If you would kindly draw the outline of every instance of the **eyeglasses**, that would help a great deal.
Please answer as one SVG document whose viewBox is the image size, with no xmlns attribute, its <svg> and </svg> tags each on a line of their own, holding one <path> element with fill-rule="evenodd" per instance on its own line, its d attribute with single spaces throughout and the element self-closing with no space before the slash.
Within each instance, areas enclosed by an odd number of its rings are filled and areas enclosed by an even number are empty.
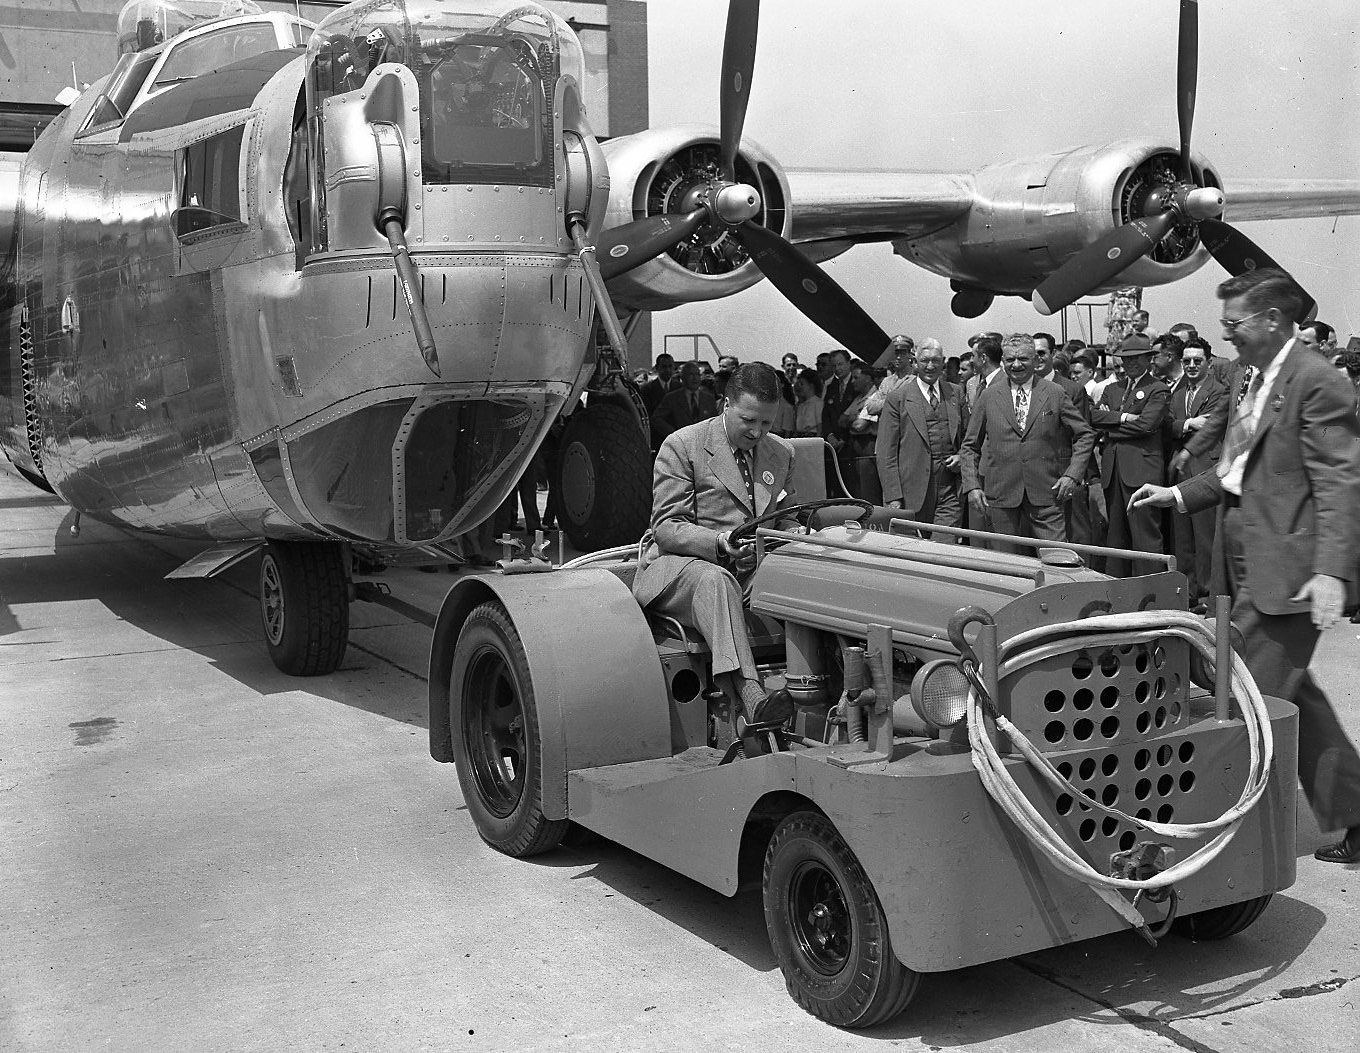
<svg viewBox="0 0 1360 1053">
<path fill-rule="evenodd" d="M 1272 308 L 1268 308 L 1255 312 L 1252 314 L 1239 319 L 1220 318 L 1220 323 L 1224 331 L 1230 335 L 1235 334 L 1239 327 L 1248 321 L 1263 314 L 1267 313 Z"/>
</svg>

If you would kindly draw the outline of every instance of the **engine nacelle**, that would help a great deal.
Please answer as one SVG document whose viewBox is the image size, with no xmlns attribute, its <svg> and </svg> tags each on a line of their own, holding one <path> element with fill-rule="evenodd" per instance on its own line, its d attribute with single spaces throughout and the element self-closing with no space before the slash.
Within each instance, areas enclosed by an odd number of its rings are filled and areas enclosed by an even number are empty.
<svg viewBox="0 0 1360 1053">
<path fill-rule="evenodd" d="M 954 223 L 922 237 L 894 241 L 894 252 L 923 267 L 954 280 L 957 286 L 1025 296 L 1072 255 L 1115 227 L 1143 215 L 1148 198 L 1176 182 L 1180 157 L 1175 143 L 1130 140 L 984 167 L 973 174 L 976 190 L 974 205 Z M 1178 224 L 1153 251 L 1123 271 L 1114 282 L 1092 292 L 1096 293 L 1124 286 L 1156 286 L 1182 279 L 1209 260 L 1194 223 Z M 1198 154 L 1191 157 L 1206 186 L 1222 187 L 1221 179 Z"/>
<path fill-rule="evenodd" d="M 698 188 L 718 183 L 719 132 L 713 125 L 689 125 L 650 130 L 614 139 L 602 145 L 609 165 L 611 193 L 606 225 L 611 227 L 651 216 L 688 211 L 687 202 Z M 722 225 L 706 225 L 672 251 L 609 281 L 610 293 L 618 306 L 642 310 L 663 310 L 694 301 L 721 298 L 749 288 L 763 277 L 742 245 Z M 761 207 L 753 221 L 788 237 L 790 232 L 789 189 L 784 171 L 765 150 L 746 137 L 736 161 L 736 181 L 754 186 L 761 196 Z"/>
</svg>

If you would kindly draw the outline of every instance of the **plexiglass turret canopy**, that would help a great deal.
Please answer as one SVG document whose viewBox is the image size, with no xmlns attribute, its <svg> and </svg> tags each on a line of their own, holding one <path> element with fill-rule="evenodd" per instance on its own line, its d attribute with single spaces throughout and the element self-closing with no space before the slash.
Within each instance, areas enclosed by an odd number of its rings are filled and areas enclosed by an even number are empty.
<svg viewBox="0 0 1360 1053">
<path fill-rule="evenodd" d="M 413 72 L 420 90 L 423 182 L 430 183 L 510 182 L 548 185 L 552 178 L 552 103 L 557 77 L 570 74 L 580 84 L 585 62 L 578 39 L 561 18 L 537 4 L 496 0 L 369 0 L 348 5 L 328 16 L 317 27 L 307 47 L 313 112 L 321 115 L 324 98 L 361 89 L 373 69 L 388 62 L 403 65 Z"/>
</svg>

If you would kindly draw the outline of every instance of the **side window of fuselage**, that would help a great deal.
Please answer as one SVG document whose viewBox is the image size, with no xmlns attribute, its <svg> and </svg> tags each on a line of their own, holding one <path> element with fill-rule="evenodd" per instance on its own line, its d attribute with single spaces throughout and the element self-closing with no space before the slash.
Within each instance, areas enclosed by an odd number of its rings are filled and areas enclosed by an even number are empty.
<svg viewBox="0 0 1360 1053">
<path fill-rule="evenodd" d="M 179 208 L 176 221 L 176 233 L 181 236 L 197 233 L 217 227 L 243 222 L 240 201 L 239 169 L 244 127 L 239 126 L 191 145 L 182 152 Z"/>
</svg>

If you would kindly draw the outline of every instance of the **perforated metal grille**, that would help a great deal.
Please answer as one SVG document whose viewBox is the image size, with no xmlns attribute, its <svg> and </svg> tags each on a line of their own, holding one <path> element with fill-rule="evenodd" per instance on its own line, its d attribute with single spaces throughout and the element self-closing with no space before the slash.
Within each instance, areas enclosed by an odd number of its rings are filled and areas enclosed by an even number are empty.
<svg viewBox="0 0 1360 1053">
<path fill-rule="evenodd" d="M 1038 748 L 1047 752 L 1128 744 L 1184 728 L 1190 718 L 1184 701 L 1188 685 L 1188 643 L 1176 637 L 1161 637 L 1151 642 L 1065 652 L 1044 658 L 1007 678 L 1001 684 L 1001 708 Z"/>
<path fill-rule="evenodd" d="M 1200 774 L 1206 759 L 1196 740 L 1177 735 L 1173 740 L 1154 740 L 1140 746 L 1064 757 L 1056 762 L 1056 768 L 1079 788 L 1080 795 L 1060 794 L 1050 805 L 1071 844 L 1089 846 L 1093 860 L 1103 860 L 1113 851 L 1130 849 L 1136 841 L 1148 837 L 1131 824 L 1096 811 L 1082 802 L 1082 795 L 1139 818 L 1162 822 L 1201 821 L 1219 813 L 1231 803 L 1228 786 L 1209 786 Z M 1051 791 L 1044 790 L 1043 797 L 1051 800 Z"/>
</svg>

